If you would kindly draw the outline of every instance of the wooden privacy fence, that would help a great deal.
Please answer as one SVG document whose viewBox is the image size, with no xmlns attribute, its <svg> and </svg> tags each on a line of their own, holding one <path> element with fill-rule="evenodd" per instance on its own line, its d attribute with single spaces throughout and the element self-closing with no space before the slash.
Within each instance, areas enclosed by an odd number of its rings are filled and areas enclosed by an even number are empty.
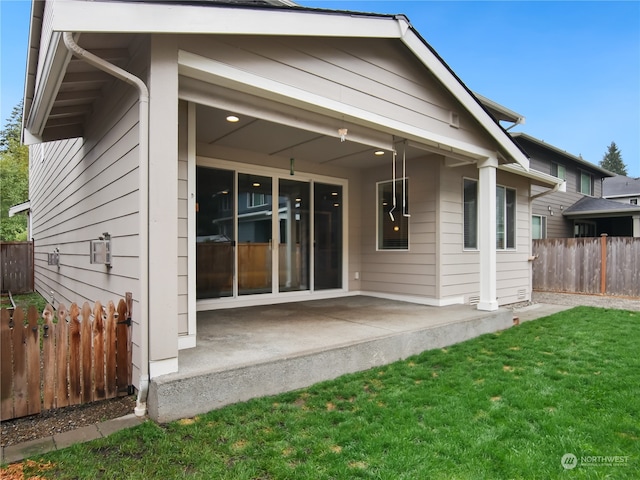
<svg viewBox="0 0 640 480">
<path fill-rule="evenodd" d="M 604 235 L 599 238 L 566 238 L 533 240 L 533 254 L 538 257 L 533 261 L 533 290 L 542 291 L 612 295 L 619 296 L 640 297 L 640 238 L 622 237 L 608 237 Z"/>
<path fill-rule="evenodd" d="M 105 308 L 97 301 L 93 308 L 86 302 L 81 309 L 74 302 L 68 310 L 61 303 L 56 312 L 48 305 L 41 317 L 35 307 L 30 307 L 26 314 L 20 307 L 14 310 L 2 309 L 0 318 L 1 364 L 0 370 L 1 404 L 0 420 L 6 420 L 39 413 L 46 410 L 111 398 L 128 392 L 132 374 L 131 341 L 131 294 L 127 294 L 126 300 L 120 300 L 117 309 L 112 301 Z"/>
<path fill-rule="evenodd" d="M 34 289 L 34 254 L 33 242 L 0 242 L 0 291 L 4 292 L 9 291 L 13 293 L 21 293 L 32 292 Z"/>
</svg>

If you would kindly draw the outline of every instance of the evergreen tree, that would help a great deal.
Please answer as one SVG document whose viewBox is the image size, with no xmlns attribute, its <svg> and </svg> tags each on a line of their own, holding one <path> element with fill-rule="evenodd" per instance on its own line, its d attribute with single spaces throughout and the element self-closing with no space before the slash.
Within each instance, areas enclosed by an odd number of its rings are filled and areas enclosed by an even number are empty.
<svg viewBox="0 0 640 480">
<path fill-rule="evenodd" d="M 28 176 L 29 158 L 28 147 L 21 145 L 22 102 L 13 109 L 4 129 L 0 131 L 0 241 L 20 241 L 27 240 L 27 219 L 25 215 L 19 215 L 9 218 L 8 211 L 11 206 L 22 203 L 28 200 Z"/>
<path fill-rule="evenodd" d="M 627 168 L 625 164 L 622 159 L 621 153 L 616 144 L 612 141 L 606 153 L 601 160 L 599 166 L 613 173 L 616 173 L 620 175 L 627 175 Z"/>
</svg>

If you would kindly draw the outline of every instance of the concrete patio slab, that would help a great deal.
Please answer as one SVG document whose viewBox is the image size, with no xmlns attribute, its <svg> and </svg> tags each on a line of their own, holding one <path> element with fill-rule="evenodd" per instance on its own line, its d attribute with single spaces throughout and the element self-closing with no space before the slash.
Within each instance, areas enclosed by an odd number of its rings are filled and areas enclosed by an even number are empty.
<svg viewBox="0 0 640 480">
<path fill-rule="evenodd" d="M 179 372 L 155 378 L 151 383 L 148 401 L 149 416 L 160 423 L 203 413 L 233 403 L 301 388 L 348 373 L 364 370 L 402 359 L 429 349 L 447 346 L 487 333 L 508 328 L 514 324 L 511 310 L 501 309 L 494 312 L 482 312 L 469 305 L 434 307 L 364 296 L 353 296 L 332 299 L 204 312 L 198 315 L 197 347 L 179 352 Z"/>
</svg>

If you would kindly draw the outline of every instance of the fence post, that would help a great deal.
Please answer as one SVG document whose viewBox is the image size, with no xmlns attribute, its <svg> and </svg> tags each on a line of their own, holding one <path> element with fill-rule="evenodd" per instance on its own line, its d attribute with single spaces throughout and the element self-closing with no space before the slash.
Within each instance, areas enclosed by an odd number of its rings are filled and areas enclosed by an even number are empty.
<svg viewBox="0 0 640 480">
<path fill-rule="evenodd" d="M 601 248 L 601 272 L 600 293 L 605 295 L 606 291 L 607 264 L 607 233 L 603 233 L 601 236 L 601 240 L 600 244 Z"/>
</svg>

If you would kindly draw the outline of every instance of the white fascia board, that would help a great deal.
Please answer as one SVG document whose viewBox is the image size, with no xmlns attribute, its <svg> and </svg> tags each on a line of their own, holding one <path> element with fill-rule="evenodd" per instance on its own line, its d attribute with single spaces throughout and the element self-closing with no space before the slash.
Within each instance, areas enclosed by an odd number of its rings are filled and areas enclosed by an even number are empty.
<svg viewBox="0 0 640 480">
<path fill-rule="evenodd" d="M 634 198 L 639 196 L 640 192 L 636 192 L 638 193 L 630 193 L 614 195 L 609 195 L 603 196 L 603 198 L 610 199 L 629 198 Z"/>
<path fill-rule="evenodd" d="M 450 138 L 355 107 L 288 85 L 250 73 L 190 52 L 178 50 L 179 74 L 188 77 L 268 99 L 276 102 L 367 127 L 416 142 L 434 146 L 442 153 L 451 152 L 475 159 L 484 159 L 495 155 L 495 153 L 476 145 Z"/>
<path fill-rule="evenodd" d="M 496 167 L 500 170 L 522 176 L 534 180 L 538 183 L 544 185 L 556 188 L 557 185 L 557 191 L 566 192 L 566 182 L 560 178 L 532 169 L 526 170 L 519 164 L 503 164 Z"/>
<path fill-rule="evenodd" d="M 27 201 L 10 207 L 8 211 L 8 217 L 12 217 L 17 214 L 22 212 L 29 211 L 31 207 L 30 202 L 30 200 Z"/>
<path fill-rule="evenodd" d="M 401 34 L 398 23 L 391 16 L 366 16 L 283 9 L 257 8 L 243 8 L 220 5 L 198 6 L 155 3 L 151 4 L 135 2 L 93 2 L 73 0 L 57 0 L 53 29 L 59 31 L 106 33 L 157 33 L 267 35 L 295 35 L 306 36 L 399 38 Z"/>
<path fill-rule="evenodd" d="M 577 212 L 571 212 L 563 213 L 563 216 L 570 218 L 591 218 L 595 216 L 612 217 L 617 217 L 632 216 L 640 213 L 640 206 L 636 209 L 633 208 L 629 209 L 615 209 L 593 210 Z"/>
<path fill-rule="evenodd" d="M 525 155 L 496 123 L 440 60 L 411 29 L 406 29 L 406 34 L 402 37 L 402 41 L 414 54 L 454 96 L 479 122 L 485 129 L 499 144 L 510 157 L 514 161 L 521 165 L 525 170 L 529 170 L 529 160 Z M 399 22 L 405 21 L 399 18 Z"/>
<path fill-rule="evenodd" d="M 47 118 L 53 106 L 54 101 L 63 79 L 67 66 L 71 59 L 72 55 L 64 45 L 61 32 L 53 32 L 36 85 L 33 100 L 29 112 L 29 116 L 26 121 L 25 128 L 30 135 L 26 136 L 26 140 L 35 140 L 40 137 L 44 129 Z"/>
</svg>

